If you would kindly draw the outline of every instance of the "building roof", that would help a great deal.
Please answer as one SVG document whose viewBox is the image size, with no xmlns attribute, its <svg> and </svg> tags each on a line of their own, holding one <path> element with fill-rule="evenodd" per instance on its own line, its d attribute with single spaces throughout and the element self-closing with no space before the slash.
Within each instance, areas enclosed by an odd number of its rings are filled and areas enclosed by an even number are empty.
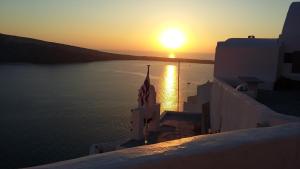
<svg viewBox="0 0 300 169">
<path fill-rule="evenodd" d="M 277 39 L 271 39 L 253 38 L 230 38 L 224 42 L 220 42 L 219 41 L 218 46 L 235 47 L 274 47 L 278 46 L 278 42 Z"/>
</svg>

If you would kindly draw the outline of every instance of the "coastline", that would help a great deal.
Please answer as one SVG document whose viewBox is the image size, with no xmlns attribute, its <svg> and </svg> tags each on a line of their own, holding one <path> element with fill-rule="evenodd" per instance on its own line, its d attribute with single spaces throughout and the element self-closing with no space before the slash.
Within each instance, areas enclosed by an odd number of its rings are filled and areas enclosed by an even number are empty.
<svg viewBox="0 0 300 169">
<path fill-rule="evenodd" d="M 51 42 L 24 37 L 15 36 L 3 34 L 0 33 L 0 64 L 11 63 L 22 63 L 45 64 L 59 64 L 82 63 L 100 61 L 125 60 L 147 60 L 151 61 L 174 62 L 199 63 L 204 64 L 214 64 L 214 60 L 179 58 L 171 58 L 151 56 L 141 56 L 126 54 L 121 54 L 101 51 L 63 44 Z"/>
<path fill-rule="evenodd" d="M 115 61 L 150 61 L 169 62 L 180 62 L 187 63 L 206 64 L 215 64 L 215 61 L 213 60 L 203 60 L 195 59 L 177 58 L 167 58 L 151 56 L 122 56 L 118 58 L 108 58 L 90 61 L 79 61 L 61 62 L 44 62 L 26 61 L 0 61 L 0 65 L 5 64 L 21 64 L 25 63 L 34 64 L 56 65 L 57 64 L 76 64 L 94 62 Z"/>
</svg>

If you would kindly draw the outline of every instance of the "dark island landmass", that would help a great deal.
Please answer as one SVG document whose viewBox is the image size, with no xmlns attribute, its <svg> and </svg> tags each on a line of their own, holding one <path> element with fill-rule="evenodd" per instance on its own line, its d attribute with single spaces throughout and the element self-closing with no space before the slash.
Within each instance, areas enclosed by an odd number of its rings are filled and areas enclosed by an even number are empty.
<svg viewBox="0 0 300 169">
<path fill-rule="evenodd" d="M 3 34 L 0 33 L 0 63 L 23 63 L 46 64 L 56 64 L 79 63 L 97 61 L 124 60 L 148 60 L 155 61 L 176 62 L 180 61 L 181 62 L 197 63 L 208 64 L 214 64 L 213 60 L 184 59 L 180 58 L 169 58 L 149 56 L 137 56 L 122 54 L 117 54 L 105 52 L 84 48 L 62 44 L 34 39 Z"/>
</svg>

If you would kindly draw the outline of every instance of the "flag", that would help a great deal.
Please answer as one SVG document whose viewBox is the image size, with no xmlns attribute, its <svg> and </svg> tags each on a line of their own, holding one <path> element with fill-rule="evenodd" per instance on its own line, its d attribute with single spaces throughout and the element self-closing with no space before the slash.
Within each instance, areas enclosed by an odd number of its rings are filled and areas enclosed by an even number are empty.
<svg viewBox="0 0 300 169">
<path fill-rule="evenodd" d="M 146 103 L 148 102 L 148 98 L 150 93 L 150 85 L 149 70 L 150 65 L 147 65 L 148 67 L 147 75 L 142 86 L 141 87 L 139 91 L 139 99 L 141 103 L 141 107 L 142 106 Z"/>
</svg>

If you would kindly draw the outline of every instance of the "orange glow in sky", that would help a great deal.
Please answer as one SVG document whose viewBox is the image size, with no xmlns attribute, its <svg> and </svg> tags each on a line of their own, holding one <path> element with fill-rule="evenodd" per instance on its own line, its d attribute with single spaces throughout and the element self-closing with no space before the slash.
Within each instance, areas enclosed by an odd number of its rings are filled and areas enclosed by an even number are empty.
<svg viewBox="0 0 300 169">
<path fill-rule="evenodd" d="M 169 58 L 176 58 L 176 55 L 174 53 L 170 53 L 168 57 Z"/>
<path fill-rule="evenodd" d="M 28 0 L 24 1 L 16 0 L 4 0 L 0 2 L 0 33 L 34 38 L 49 41 L 68 44 L 88 48 L 107 51 L 144 51 L 174 53 L 183 52 L 214 53 L 217 42 L 225 40 L 232 37 L 246 37 L 249 35 L 253 35 L 264 38 L 277 38 L 281 32 L 285 17 L 290 4 L 293 0 L 254 0 L 241 1 L 237 0 L 229 0 L 223 1 L 213 0 L 209 1 L 191 0 L 186 1 L 182 0 L 154 0 L 148 1 L 134 0 L 118 1 L 96 0 L 45 0 L 41 1 L 35 0 Z"/>
</svg>

